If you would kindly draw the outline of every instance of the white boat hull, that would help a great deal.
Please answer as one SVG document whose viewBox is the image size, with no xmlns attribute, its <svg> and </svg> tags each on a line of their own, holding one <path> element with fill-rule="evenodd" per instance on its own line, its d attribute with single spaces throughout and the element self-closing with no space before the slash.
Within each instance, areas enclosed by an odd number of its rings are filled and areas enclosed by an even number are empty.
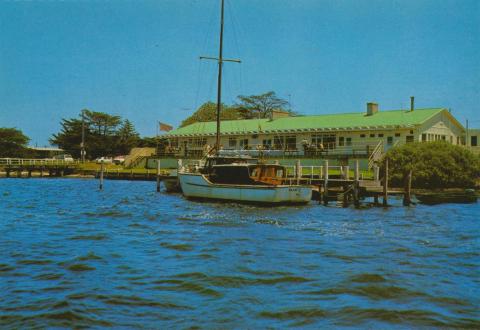
<svg viewBox="0 0 480 330">
<path fill-rule="evenodd" d="M 312 192 L 312 188 L 307 186 L 295 185 L 250 185 L 218 184 L 210 182 L 204 175 L 197 173 L 177 173 L 184 196 L 191 198 L 201 198 L 247 202 L 270 203 L 288 204 L 289 203 L 306 203 L 311 200 Z"/>
</svg>

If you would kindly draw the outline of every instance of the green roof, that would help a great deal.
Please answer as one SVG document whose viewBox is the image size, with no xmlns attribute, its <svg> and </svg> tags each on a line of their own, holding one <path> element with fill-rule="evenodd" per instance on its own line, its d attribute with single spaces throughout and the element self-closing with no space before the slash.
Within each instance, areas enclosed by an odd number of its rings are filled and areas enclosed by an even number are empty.
<svg viewBox="0 0 480 330">
<path fill-rule="evenodd" d="M 360 130 L 390 128 L 406 128 L 421 124 L 433 116 L 443 111 L 447 110 L 443 108 L 428 108 L 430 109 L 400 110 L 380 111 L 367 117 L 366 113 L 350 113 L 319 115 L 300 116 L 279 118 L 273 120 L 265 119 L 231 120 L 225 120 L 221 122 L 221 134 L 228 134 L 230 135 L 252 133 L 273 133 L 299 131 L 346 130 Z M 216 132 L 216 122 L 199 122 L 173 130 L 163 136 L 177 136 L 214 135 Z"/>
</svg>

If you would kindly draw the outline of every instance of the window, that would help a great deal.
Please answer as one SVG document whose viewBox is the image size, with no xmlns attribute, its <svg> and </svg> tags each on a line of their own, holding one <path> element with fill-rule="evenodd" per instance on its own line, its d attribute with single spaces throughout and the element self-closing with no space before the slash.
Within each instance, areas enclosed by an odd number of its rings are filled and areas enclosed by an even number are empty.
<svg viewBox="0 0 480 330">
<path fill-rule="evenodd" d="M 344 146 L 345 142 L 345 138 L 343 137 L 339 137 L 339 146 Z"/>
<path fill-rule="evenodd" d="M 388 145 L 392 145 L 393 143 L 393 137 L 392 136 L 388 136 L 387 139 L 387 143 Z"/>
<path fill-rule="evenodd" d="M 351 137 L 347 137 L 346 140 L 346 144 L 347 146 L 351 146 L 352 144 L 352 138 Z"/>
<path fill-rule="evenodd" d="M 284 148 L 284 137 L 282 136 L 275 136 L 274 139 L 273 144 L 274 142 L 274 149 L 277 150 L 283 150 Z"/>
<path fill-rule="evenodd" d="M 477 146 L 478 145 L 477 136 L 471 136 L 471 144 L 469 145 L 473 146 Z"/>
<path fill-rule="evenodd" d="M 229 147 L 232 148 L 236 148 L 237 146 L 237 139 L 232 137 L 230 137 L 229 140 Z"/>
<path fill-rule="evenodd" d="M 373 134 L 372 132 L 369 136 L 371 137 L 369 138 L 374 138 L 375 136 L 374 132 Z"/>
<path fill-rule="evenodd" d="M 399 133 L 395 133 L 395 137 L 399 137 L 402 135 Z"/>
<path fill-rule="evenodd" d="M 384 134 L 383 133 L 379 133 L 378 136 L 379 137 L 384 137 Z"/>
<path fill-rule="evenodd" d="M 410 130 L 410 134 L 413 134 L 413 130 Z"/>
<path fill-rule="evenodd" d="M 170 139 L 170 146 L 176 148 L 177 148 L 179 144 L 178 138 L 172 138 L 174 139 Z"/>
<path fill-rule="evenodd" d="M 292 136 L 286 136 L 285 138 L 285 142 L 286 150 L 296 150 L 296 136 L 294 135 L 290 135 Z"/>
<path fill-rule="evenodd" d="M 410 143 L 414 142 L 414 137 L 413 135 L 409 135 L 407 136 L 406 137 L 406 143 Z"/>
<path fill-rule="evenodd" d="M 423 142 L 427 141 L 427 136 L 424 132 L 422 135 L 422 140 Z"/>
<path fill-rule="evenodd" d="M 312 135 L 312 145 L 314 145 L 318 147 L 322 145 L 324 149 L 334 149 L 336 145 L 336 135 L 334 134 L 318 134 L 316 135 Z"/>
<path fill-rule="evenodd" d="M 441 140 L 445 141 L 446 140 L 446 136 L 445 135 L 441 135 Z"/>
<path fill-rule="evenodd" d="M 240 148 L 246 150 L 249 148 L 248 143 L 249 142 L 248 139 L 240 139 L 239 144 Z"/>
<path fill-rule="evenodd" d="M 360 138 L 365 138 L 365 134 L 360 134 Z"/>
<path fill-rule="evenodd" d="M 271 149 L 272 144 L 272 140 L 270 139 L 264 139 L 262 142 L 262 144 L 265 150 L 266 149 Z"/>
</svg>

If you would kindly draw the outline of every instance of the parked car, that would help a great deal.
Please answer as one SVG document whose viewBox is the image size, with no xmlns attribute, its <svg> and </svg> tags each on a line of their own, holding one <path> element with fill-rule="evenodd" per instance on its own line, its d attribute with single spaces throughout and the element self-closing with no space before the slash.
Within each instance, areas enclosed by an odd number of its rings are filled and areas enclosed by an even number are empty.
<svg viewBox="0 0 480 330">
<path fill-rule="evenodd" d="M 118 156 L 114 158 L 113 159 L 113 163 L 117 165 L 123 164 L 125 161 L 126 156 L 122 155 Z"/>
<path fill-rule="evenodd" d="M 106 163 L 111 164 L 112 162 L 112 158 L 110 157 L 100 157 L 95 160 L 97 164 L 98 163 L 103 163 L 108 164 Z"/>
<path fill-rule="evenodd" d="M 53 159 L 60 160 L 62 160 L 66 162 L 72 162 L 74 161 L 73 157 L 69 154 L 61 154 L 53 156 Z"/>
</svg>

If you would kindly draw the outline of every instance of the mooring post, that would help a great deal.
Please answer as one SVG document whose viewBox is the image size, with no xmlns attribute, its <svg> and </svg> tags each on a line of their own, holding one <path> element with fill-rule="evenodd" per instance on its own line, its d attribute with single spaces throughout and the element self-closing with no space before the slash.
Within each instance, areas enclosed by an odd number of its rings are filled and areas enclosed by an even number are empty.
<svg viewBox="0 0 480 330">
<path fill-rule="evenodd" d="M 302 170 L 300 160 L 298 160 L 296 161 L 296 165 L 295 167 L 296 171 L 295 175 L 296 173 L 297 185 L 301 184 L 300 183 L 300 181 L 302 174 Z"/>
<path fill-rule="evenodd" d="M 6 169 L 6 177 L 9 178 L 10 176 L 10 170 L 8 169 Z"/>
<path fill-rule="evenodd" d="M 405 184 L 405 191 L 404 195 L 403 204 L 405 206 L 409 206 L 411 203 L 411 188 L 412 174 L 412 170 L 409 170 L 409 171 L 406 177 Z"/>
<path fill-rule="evenodd" d="M 383 189 L 383 206 L 388 206 L 388 173 L 389 171 L 388 166 L 389 166 L 388 162 L 388 158 L 385 158 L 384 167 Z"/>
<path fill-rule="evenodd" d="M 376 165 L 373 166 L 374 174 L 374 179 L 377 183 L 379 180 L 379 167 Z"/>
<path fill-rule="evenodd" d="M 358 193 L 359 185 L 360 172 L 359 165 L 359 161 L 357 158 L 355 161 L 354 177 L 353 190 L 353 198 L 355 207 L 359 207 L 359 191 Z"/>
<path fill-rule="evenodd" d="M 104 171 L 104 163 L 102 159 L 101 164 L 100 173 L 100 177 L 99 181 L 100 179 L 99 188 L 101 190 L 103 190 Z"/>
<path fill-rule="evenodd" d="M 159 192 L 160 192 L 160 170 L 161 168 L 160 159 L 157 159 L 157 169 L 156 186 L 156 191 Z"/>
<path fill-rule="evenodd" d="M 28 178 L 31 178 L 32 176 L 32 171 L 30 168 L 28 171 Z"/>
<path fill-rule="evenodd" d="M 348 184 L 346 183 L 344 183 L 343 188 L 343 207 L 347 208 L 349 203 L 348 192 Z"/>
<path fill-rule="evenodd" d="M 328 189 L 329 171 L 329 167 L 328 160 L 326 160 L 324 161 L 325 165 L 324 181 L 323 196 L 323 202 L 325 206 L 328 205 Z"/>
</svg>

